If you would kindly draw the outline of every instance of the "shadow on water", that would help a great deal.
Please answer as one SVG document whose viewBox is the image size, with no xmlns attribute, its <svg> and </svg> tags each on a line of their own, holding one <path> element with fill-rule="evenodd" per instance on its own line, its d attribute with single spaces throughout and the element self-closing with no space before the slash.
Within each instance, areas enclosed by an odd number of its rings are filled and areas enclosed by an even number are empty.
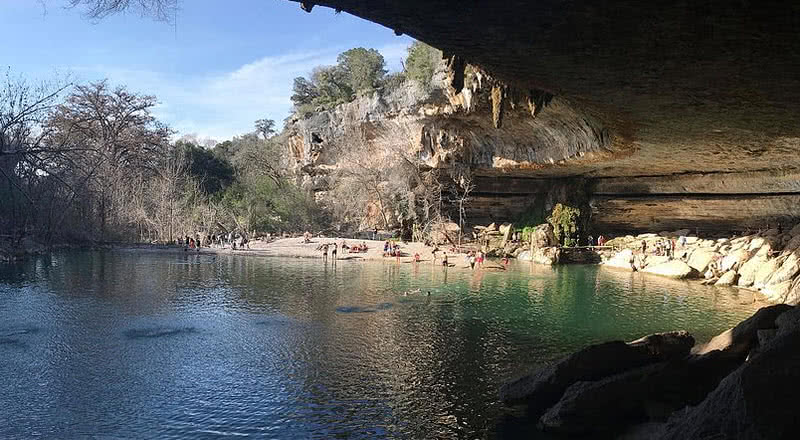
<svg viewBox="0 0 800 440">
<path fill-rule="evenodd" d="M 25 348 L 29 345 L 22 339 L 26 336 L 39 333 L 40 329 L 36 327 L 16 327 L 12 328 L 0 329 L 0 346 L 21 348 Z"/>
<path fill-rule="evenodd" d="M 388 302 L 384 302 L 371 307 L 351 306 L 341 306 L 336 308 L 337 313 L 373 313 L 379 311 L 391 309 L 393 307 L 393 303 Z"/>
<path fill-rule="evenodd" d="M 197 329 L 193 327 L 152 327 L 154 328 L 131 329 L 123 332 L 126 337 L 130 339 L 137 339 L 156 338 L 174 336 L 182 334 L 187 334 L 196 333 Z"/>
</svg>

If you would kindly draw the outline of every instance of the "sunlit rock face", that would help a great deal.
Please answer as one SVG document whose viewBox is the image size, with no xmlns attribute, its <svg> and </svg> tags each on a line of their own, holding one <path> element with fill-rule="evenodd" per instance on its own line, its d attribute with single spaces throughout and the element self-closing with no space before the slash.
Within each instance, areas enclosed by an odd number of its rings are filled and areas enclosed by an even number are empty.
<svg viewBox="0 0 800 440">
<path fill-rule="evenodd" d="M 431 166 L 469 165 L 479 176 L 527 179 L 580 176 L 593 182 L 593 221 L 604 229 L 629 230 L 687 227 L 706 229 L 759 225 L 798 217 L 797 171 L 800 166 L 800 48 L 797 37 L 800 2 L 657 1 L 567 2 L 559 1 L 437 2 L 418 0 L 327 0 L 313 3 L 340 9 L 414 37 L 440 48 L 451 57 L 450 89 L 433 103 L 407 112 L 416 120 L 414 141 Z M 461 87 L 463 76 L 457 72 L 466 62 L 478 66 L 484 77 L 480 89 Z M 518 183 L 513 195 L 479 188 L 476 196 L 504 201 L 526 196 Z M 304 157 L 313 153 L 313 143 L 305 143 Z M 529 194 L 539 194 L 535 183 Z"/>
</svg>

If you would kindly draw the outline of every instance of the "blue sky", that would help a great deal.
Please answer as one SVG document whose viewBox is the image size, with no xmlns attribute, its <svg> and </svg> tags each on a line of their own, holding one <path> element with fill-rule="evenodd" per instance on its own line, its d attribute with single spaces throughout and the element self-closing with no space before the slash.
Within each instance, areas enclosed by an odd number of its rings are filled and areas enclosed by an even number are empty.
<svg viewBox="0 0 800 440">
<path fill-rule="evenodd" d="M 0 0 L 0 65 L 11 67 L 12 73 L 36 81 L 69 76 L 73 81 L 84 82 L 107 78 L 111 84 L 123 84 L 133 91 L 157 96 L 160 103 L 154 114 L 182 135 L 193 134 L 201 138 L 226 139 L 252 130 L 254 120 L 265 117 L 275 119 L 279 126 L 289 113 L 292 78 L 308 73 L 314 66 L 335 63 L 337 54 L 352 47 L 374 47 L 383 53 L 390 70 L 399 70 L 411 38 L 397 36 L 389 29 L 344 13 L 336 14 L 330 9 L 317 7 L 310 14 L 300 10 L 298 3 L 281 0 L 183 0 L 174 24 L 160 23 L 133 13 L 109 17 L 97 23 L 86 20 L 78 9 L 64 9 L 67 0 Z"/>
</svg>

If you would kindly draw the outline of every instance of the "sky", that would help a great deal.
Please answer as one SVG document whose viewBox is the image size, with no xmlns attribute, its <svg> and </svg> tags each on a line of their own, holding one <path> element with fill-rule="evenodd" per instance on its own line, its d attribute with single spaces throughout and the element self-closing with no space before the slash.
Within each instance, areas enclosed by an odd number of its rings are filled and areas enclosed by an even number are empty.
<svg viewBox="0 0 800 440">
<path fill-rule="evenodd" d="M 395 36 L 392 30 L 345 13 L 336 14 L 330 9 L 316 6 L 311 14 L 301 10 L 298 3 L 284 0 L 183 0 L 173 23 L 158 22 L 135 13 L 115 15 L 94 23 L 83 16 L 81 10 L 64 8 L 68 0 L 0 0 L 0 65 L 31 82 L 65 78 L 81 83 L 106 79 L 113 85 L 123 85 L 133 92 L 157 96 L 159 103 L 152 113 L 179 133 L 175 136 L 189 135 L 221 141 L 253 130 L 253 121 L 263 118 L 274 119 L 279 127 L 290 113 L 292 78 L 308 74 L 314 66 L 334 64 L 339 53 L 353 47 L 377 48 L 384 56 L 390 71 L 399 70 L 411 38 Z"/>
</svg>

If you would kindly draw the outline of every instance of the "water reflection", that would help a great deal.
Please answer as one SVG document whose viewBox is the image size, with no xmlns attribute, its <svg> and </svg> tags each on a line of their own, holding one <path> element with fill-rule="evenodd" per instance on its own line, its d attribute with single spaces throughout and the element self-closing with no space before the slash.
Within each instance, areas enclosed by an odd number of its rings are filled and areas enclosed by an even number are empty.
<svg viewBox="0 0 800 440">
<path fill-rule="evenodd" d="M 390 437 L 411 438 L 470 438 L 536 435 L 519 415 L 501 406 L 495 396 L 501 382 L 594 341 L 633 338 L 657 331 L 686 328 L 704 340 L 750 313 L 755 305 L 740 305 L 735 292 L 589 267 L 551 267 L 514 263 L 506 273 L 434 265 L 340 261 L 335 266 L 318 261 L 117 251 L 61 254 L 20 264 L 0 266 L 0 373 L 5 379 L 0 386 L 0 437 L 70 437 L 81 436 L 193 438 L 238 435 L 272 438 Z"/>
</svg>

